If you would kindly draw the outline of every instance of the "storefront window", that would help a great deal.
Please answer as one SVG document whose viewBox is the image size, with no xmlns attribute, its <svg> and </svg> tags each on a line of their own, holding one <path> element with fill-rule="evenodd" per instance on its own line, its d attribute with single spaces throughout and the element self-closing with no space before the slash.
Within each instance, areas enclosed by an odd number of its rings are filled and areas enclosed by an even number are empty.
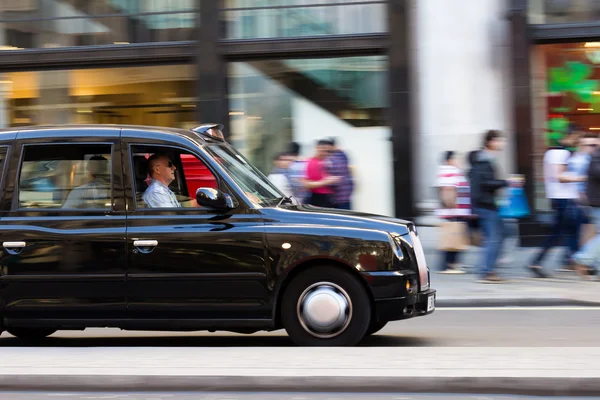
<svg viewBox="0 0 600 400">
<path fill-rule="evenodd" d="M 134 124 L 188 128 L 196 123 L 195 72 L 192 65 L 170 65 L 164 66 L 70 70 L 60 70 L 5 73 L 0 76 L 0 127 L 9 127 L 40 124 L 101 123 Z"/>
<path fill-rule="evenodd" d="M 579 22 L 594 21 L 600 20 L 600 0 L 529 0 L 529 20 L 531 24 L 553 24 Z"/>
<path fill-rule="evenodd" d="M 348 34 L 379 33 L 387 31 L 386 1 L 325 0 L 227 0 L 224 15 L 227 25 L 227 39 L 267 38 L 331 35 Z"/>
<path fill-rule="evenodd" d="M 393 161 L 390 137 L 391 132 L 385 117 L 388 107 L 388 58 L 384 56 L 356 57 L 319 59 L 267 60 L 229 63 L 230 142 L 237 148 L 256 166 L 265 173 L 271 173 L 275 156 L 288 150 L 292 141 L 301 145 L 301 157 L 313 156 L 316 140 L 335 137 L 338 144 L 349 156 L 356 182 L 356 209 L 392 214 L 393 185 L 391 173 Z"/>
<path fill-rule="evenodd" d="M 0 50 L 11 50 L 29 48 L 49 48 L 90 45 L 97 45 L 194 40 L 193 34 L 197 18 L 196 0 L 88 0 L 84 1 L 66 0 L 1 0 L 0 5 Z"/>
<path fill-rule="evenodd" d="M 549 209 L 549 204 L 545 197 L 543 177 L 543 155 L 553 140 L 558 139 L 576 127 L 583 132 L 600 133 L 600 42 L 584 42 L 578 43 L 543 45 L 535 47 L 532 58 L 533 94 L 534 149 L 536 192 L 536 209 L 541 210 Z"/>
</svg>

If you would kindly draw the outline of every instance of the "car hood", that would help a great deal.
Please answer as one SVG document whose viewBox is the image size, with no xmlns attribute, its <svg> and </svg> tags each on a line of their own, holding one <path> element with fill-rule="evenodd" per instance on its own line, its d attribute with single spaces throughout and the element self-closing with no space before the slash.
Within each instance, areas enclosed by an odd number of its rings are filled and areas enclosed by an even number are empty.
<svg viewBox="0 0 600 400">
<path fill-rule="evenodd" d="M 260 209 L 267 223 L 296 224 L 335 227 L 343 227 L 386 231 L 387 232 L 392 232 L 402 235 L 408 234 L 410 229 L 415 225 L 412 222 L 400 219 L 378 215 L 345 210 L 321 208 L 308 205 L 288 205 L 280 207 L 272 207 Z"/>
</svg>

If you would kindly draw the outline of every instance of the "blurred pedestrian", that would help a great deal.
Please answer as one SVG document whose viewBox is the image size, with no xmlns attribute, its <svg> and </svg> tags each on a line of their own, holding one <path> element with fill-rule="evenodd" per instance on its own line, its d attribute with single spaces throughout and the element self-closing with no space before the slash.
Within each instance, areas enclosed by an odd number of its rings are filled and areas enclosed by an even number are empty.
<svg viewBox="0 0 600 400">
<path fill-rule="evenodd" d="M 300 156 L 301 145 L 296 142 L 292 142 L 290 146 L 290 150 L 288 153 L 291 162 L 287 169 L 286 174 L 291 187 L 291 191 L 297 202 L 302 204 L 306 202 L 310 193 L 305 186 L 304 180 L 306 175 L 306 169 L 308 164 L 308 160 L 302 159 Z"/>
<path fill-rule="evenodd" d="M 587 186 L 588 172 L 592 154 L 598 146 L 598 139 L 596 134 L 590 133 L 585 133 L 579 140 L 577 151 L 569 158 L 566 173 L 561 178 L 566 181 L 577 187 L 578 197 L 575 202 L 577 207 L 575 217 L 575 236 L 579 250 L 581 246 L 582 231 L 584 224 L 589 224 L 590 218 L 586 192 Z M 574 269 L 574 264 L 566 265 L 566 270 L 571 271 Z"/>
<path fill-rule="evenodd" d="M 587 196 L 586 192 L 587 188 L 587 177 L 592 155 L 594 151 L 598 148 L 598 139 L 596 134 L 591 133 L 587 133 L 579 138 L 577 150 L 568 160 L 566 172 L 562 178 L 563 181 L 572 183 L 576 186 L 579 196 L 577 201 L 581 204 L 586 204 L 587 200 Z"/>
<path fill-rule="evenodd" d="M 436 187 L 439 188 L 439 195 L 441 206 L 435 211 L 437 216 L 447 221 L 460 222 L 467 222 L 471 215 L 470 192 L 469 184 L 460 168 L 458 159 L 454 151 L 448 151 L 444 153 L 443 164 L 440 165 L 436 179 Z M 458 262 L 460 251 L 453 249 L 442 251 L 442 261 L 440 273 L 457 274 L 465 273 L 465 271 L 459 267 Z"/>
<path fill-rule="evenodd" d="M 496 203 L 498 191 L 508 185 L 508 180 L 497 179 L 496 156 L 505 146 L 505 140 L 500 131 L 491 130 L 485 133 L 483 149 L 477 152 L 474 157 L 474 163 L 469 175 L 471 190 L 471 198 L 473 210 L 479 217 L 484 236 L 484 246 L 482 257 L 480 275 L 482 283 L 499 283 L 505 280 L 495 273 L 497 261 L 501 251 L 505 234 L 503 222 L 499 214 Z"/>
<path fill-rule="evenodd" d="M 600 148 L 597 142 L 596 148 L 591 155 L 586 184 L 586 199 L 589 210 L 590 217 L 596 228 L 596 236 L 585 244 L 578 252 L 573 255 L 573 260 L 576 272 L 583 278 L 587 278 L 590 273 L 596 273 L 600 265 Z"/>
<path fill-rule="evenodd" d="M 311 205 L 328 208 L 333 208 L 334 204 L 332 198 L 334 192 L 333 185 L 339 183 L 341 178 L 337 176 L 333 176 L 329 175 L 328 170 L 329 169 L 327 160 L 332 150 L 332 146 L 330 141 L 324 139 L 317 142 L 315 156 L 308 161 L 304 183 L 310 194 L 307 203 Z"/>
<path fill-rule="evenodd" d="M 293 161 L 292 157 L 286 153 L 281 153 L 274 159 L 274 168 L 270 174 L 269 174 L 268 178 L 284 195 L 289 197 L 293 195 L 291 185 L 287 176 L 289 167 Z"/>
<path fill-rule="evenodd" d="M 480 226 L 479 218 L 474 211 L 471 203 L 471 217 L 467 220 L 469 231 L 471 245 L 479 246 L 481 237 Z M 470 172 L 476 162 L 477 156 L 480 150 L 479 149 L 471 151 L 467 154 L 467 161 L 469 168 L 467 172 L 467 177 L 470 175 Z M 466 178 L 468 183 L 469 182 L 470 178 Z M 469 183 L 469 193 L 471 192 Z"/>
<path fill-rule="evenodd" d="M 332 197 L 333 205 L 335 208 L 347 210 L 351 210 L 352 208 L 351 199 L 354 186 L 353 179 L 349 165 L 349 159 L 346 153 L 338 147 L 335 138 L 330 138 L 331 150 L 329 157 L 329 174 L 333 176 L 339 176 L 341 180 L 337 184 L 333 185 L 334 193 Z"/>
<path fill-rule="evenodd" d="M 567 170 L 571 153 L 567 148 L 576 146 L 580 134 L 578 129 L 571 129 L 567 135 L 561 138 L 551 138 L 550 147 L 544 155 L 543 166 L 546 196 L 551 202 L 551 206 L 554 213 L 551 234 L 545 238 L 537 255 L 527 267 L 536 277 L 547 278 L 542 266 L 542 262 L 549 250 L 558 244 L 565 240 L 568 247 L 563 258 L 563 267 L 572 263 L 572 256 L 577 252 L 579 245 L 579 238 L 577 234 L 578 216 L 578 207 L 576 201 L 580 198 L 578 187 L 572 183 L 585 181 L 585 177 L 568 175 Z"/>
</svg>

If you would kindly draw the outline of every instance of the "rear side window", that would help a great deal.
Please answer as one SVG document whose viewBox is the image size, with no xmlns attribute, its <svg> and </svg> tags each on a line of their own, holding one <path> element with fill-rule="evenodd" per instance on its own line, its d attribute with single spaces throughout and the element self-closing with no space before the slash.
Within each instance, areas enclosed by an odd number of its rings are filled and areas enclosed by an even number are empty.
<svg viewBox="0 0 600 400">
<path fill-rule="evenodd" d="M 19 208 L 70 209 L 110 209 L 112 204 L 111 197 L 111 163 L 112 159 L 111 145 L 85 144 L 52 145 L 25 146 L 19 177 Z"/>
</svg>

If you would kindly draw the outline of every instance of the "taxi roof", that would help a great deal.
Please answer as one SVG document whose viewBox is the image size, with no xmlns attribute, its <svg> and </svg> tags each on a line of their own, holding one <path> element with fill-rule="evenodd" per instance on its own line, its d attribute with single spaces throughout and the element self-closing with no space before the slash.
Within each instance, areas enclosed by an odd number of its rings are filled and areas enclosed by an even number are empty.
<svg viewBox="0 0 600 400">
<path fill-rule="evenodd" d="M 37 139 L 61 137 L 87 137 L 91 136 L 100 137 L 144 137 L 150 139 L 165 140 L 177 138 L 183 138 L 191 140 L 201 144 L 217 142 L 220 141 L 201 133 L 212 127 L 222 128 L 222 125 L 212 123 L 210 124 L 199 124 L 199 126 L 189 130 L 185 129 L 159 126 L 132 125 L 122 124 L 80 124 L 46 125 L 27 126 L 8 128 L 0 130 L 0 141 L 6 141 L 18 139 Z"/>
</svg>

